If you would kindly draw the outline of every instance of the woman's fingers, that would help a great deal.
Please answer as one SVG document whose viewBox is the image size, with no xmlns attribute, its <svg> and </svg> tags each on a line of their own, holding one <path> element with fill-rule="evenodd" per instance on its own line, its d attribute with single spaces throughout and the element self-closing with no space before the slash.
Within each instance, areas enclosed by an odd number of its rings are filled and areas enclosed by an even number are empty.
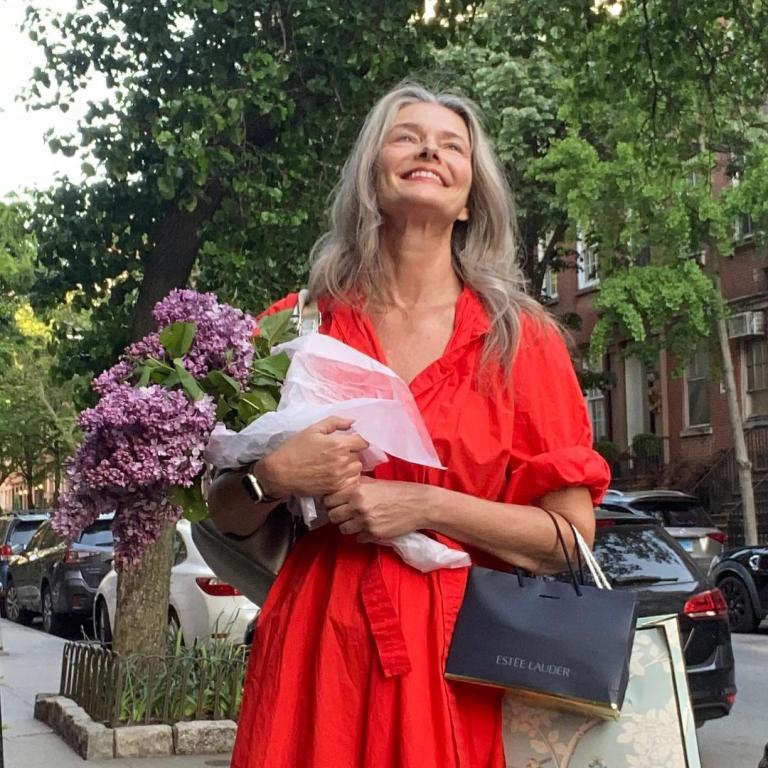
<svg viewBox="0 0 768 768">
<path fill-rule="evenodd" d="M 339 529 L 342 534 L 351 535 L 360 534 L 363 529 L 363 521 L 360 517 L 355 517 L 339 525 Z"/>
<path fill-rule="evenodd" d="M 336 416 L 329 416 L 313 425 L 310 429 L 316 429 L 322 433 L 329 435 L 337 431 L 344 431 L 348 429 L 353 425 L 354 421 L 353 419 L 344 418 Z"/>
</svg>

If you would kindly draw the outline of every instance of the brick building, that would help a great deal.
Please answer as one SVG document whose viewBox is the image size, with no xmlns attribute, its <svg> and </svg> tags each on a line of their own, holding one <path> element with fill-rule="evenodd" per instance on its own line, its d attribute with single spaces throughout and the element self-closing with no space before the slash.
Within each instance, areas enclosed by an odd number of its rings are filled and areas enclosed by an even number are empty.
<svg viewBox="0 0 768 768">
<path fill-rule="evenodd" d="M 596 440 L 610 440 L 621 454 L 614 464 L 614 487 L 670 487 L 698 494 L 709 506 L 718 524 L 728 529 L 734 544 L 741 540 L 742 522 L 733 441 L 719 357 L 700 352 L 686 367 L 682 376 L 673 376 L 675 362 L 663 351 L 653 368 L 623 353 L 620 344 L 611 348 L 603 360 L 603 371 L 610 374 L 610 383 L 604 390 L 592 389 L 586 395 Z M 754 242 L 752 221 L 744 216 L 735 225 L 736 245 L 734 255 L 721 261 L 722 290 L 730 311 L 729 335 L 741 410 L 753 469 L 760 540 L 768 542 L 768 320 L 768 252 Z M 543 292 L 550 297 L 549 307 L 556 316 L 577 313 L 583 321 L 580 330 L 572 332 L 576 346 L 574 356 L 585 355 L 597 316 L 592 303 L 600 288 L 596 257 L 580 246 L 571 255 L 574 267 L 546 277 Z M 658 447 L 658 456 L 638 456 L 632 446 L 642 440 Z M 690 255 L 709 270 L 706 252 Z"/>
</svg>

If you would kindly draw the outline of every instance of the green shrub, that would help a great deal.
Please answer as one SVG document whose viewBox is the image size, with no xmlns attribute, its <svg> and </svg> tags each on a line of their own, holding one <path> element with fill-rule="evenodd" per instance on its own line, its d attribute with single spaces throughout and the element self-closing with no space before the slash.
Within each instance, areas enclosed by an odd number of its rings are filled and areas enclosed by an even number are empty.
<svg viewBox="0 0 768 768">
<path fill-rule="evenodd" d="M 594 443 L 594 450 L 598 452 L 606 461 L 610 465 L 612 465 L 619 460 L 620 452 L 617 445 L 613 441 L 606 439 L 600 439 Z"/>
<path fill-rule="evenodd" d="M 654 459 L 660 457 L 662 453 L 662 439 L 656 435 L 649 433 L 639 433 L 632 438 L 632 450 L 633 456 L 639 459 Z"/>
</svg>

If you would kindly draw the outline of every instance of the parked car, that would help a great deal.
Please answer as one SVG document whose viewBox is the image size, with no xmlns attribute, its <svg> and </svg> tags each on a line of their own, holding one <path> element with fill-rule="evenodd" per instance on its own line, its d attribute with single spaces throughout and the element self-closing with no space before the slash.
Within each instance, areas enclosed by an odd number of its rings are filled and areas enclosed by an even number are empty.
<svg viewBox="0 0 768 768">
<path fill-rule="evenodd" d="M 90 617 L 96 590 L 105 572 L 109 569 L 113 555 L 113 540 L 111 528 L 112 514 L 100 517 L 84 531 L 76 542 L 67 542 L 54 531 L 50 520 L 43 521 L 22 550 L 9 565 L 8 583 L 4 601 L 8 619 L 29 624 L 35 615 L 42 615 L 43 630 L 53 633 L 61 630 L 69 617 Z"/>
<path fill-rule="evenodd" d="M 5 604 L 5 595 L 8 571 L 10 561 L 23 550 L 31 537 L 37 529 L 48 517 L 47 510 L 22 510 L 0 515 L 0 615 L 6 617 Z"/>
<path fill-rule="evenodd" d="M 706 574 L 713 559 L 721 553 L 728 536 L 715 526 L 706 510 L 695 496 L 672 490 L 619 491 L 611 489 L 606 494 L 601 506 L 609 511 L 620 511 L 649 515 L 657 519 L 678 542 Z"/>
<path fill-rule="evenodd" d="M 259 608 L 231 585 L 217 578 L 202 558 L 192 539 L 189 521 L 182 519 L 177 523 L 174 541 L 174 563 L 171 571 L 170 596 L 168 621 L 170 628 L 180 630 L 184 644 L 191 645 L 197 641 L 205 642 L 211 639 L 219 639 L 243 642 L 249 623 L 255 618 Z M 112 569 L 104 577 L 98 588 L 96 599 L 93 606 L 95 637 L 104 644 L 111 643 L 116 610 L 117 574 Z"/>
<path fill-rule="evenodd" d="M 730 628 L 734 632 L 751 632 L 756 631 L 762 620 L 768 616 L 768 546 L 742 547 L 725 552 L 713 560 L 710 576 L 724 594 L 728 607 Z"/>
<path fill-rule="evenodd" d="M 640 617 L 675 613 L 678 618 L 695 720 L 698 726 L 708 720 L 728 715 L 736 697 L 733 655 L 728 620 L 727 604 L 723 596 L 674 538 L 652 518 L 643 518 L 636 514 L 597 508 L 597 525 L 594 549 L 596 557 L 614 589 L 628 589 L 638 592 Z"/>
</svg>

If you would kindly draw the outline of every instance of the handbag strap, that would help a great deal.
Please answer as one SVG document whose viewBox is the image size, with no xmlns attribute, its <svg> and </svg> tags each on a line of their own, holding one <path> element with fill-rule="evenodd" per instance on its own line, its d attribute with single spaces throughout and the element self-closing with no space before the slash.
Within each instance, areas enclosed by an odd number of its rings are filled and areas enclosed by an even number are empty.
<svg viewBox="0 0 768 768">
<path fill-rule="evenodd" d="M 612 587 L 604 572 L 594 556 L 593 552 L 586 543 L 578 530 L 571 524 L 579 549 L 582 553 L 595 583 L 599 588 L 611 590 Z"/>
<path fill-rule="evenodd" d="M 297 331 L 300 336 L 319 331 L 322 321 L 322 315 L 319 310 L 317 302 L 311 299 L 308 289 L 304 288 L 299 291 L 298 297 L 298 301 L 294 309 L 293 316 Z"/>
<path fill-rule="evenodd" d="M 612 589 L 610 583 L 583 537 L 575 526 L 569 520 L 565 520 L 572 530 L 576 546 L 576 553 L 580 568 L 582 560 L 586 563 L 596 586 L 601 589 Z M 577 594 L 581 594 L 564 539 L 559 525 L 553 514 L 548 510 L 544 509 L 552 521 L 570 573 Z"/>
<path fill-rule="evenodd" d="M 571 577 L 572 583 L 577 594 L 577 595 L 581 596 L 581 589 L 575 574 L 563 535 L 559 525 L 553 513 L 546 509 L 542 509 L 550 518 L 555 528 L 557 537 L 563 553 Z"/>
</svg>

